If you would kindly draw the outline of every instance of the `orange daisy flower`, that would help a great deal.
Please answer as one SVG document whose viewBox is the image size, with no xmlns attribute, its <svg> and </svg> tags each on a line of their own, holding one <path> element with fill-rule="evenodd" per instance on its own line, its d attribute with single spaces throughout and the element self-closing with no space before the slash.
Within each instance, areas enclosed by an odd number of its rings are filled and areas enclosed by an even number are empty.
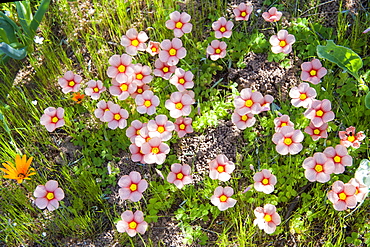
<svg viewBox="0 0 370 247">
<path fill-rule="evenodd" d="M 30 168 L 30 165 L 34 157 L 30 157 L 27 161 L 26 155 L 23 155 L 21 159 L 20 155 L 16 155 L 15 160 L 15 165 L 12 163 L 8 161 L 6 163 L 2 163 L 2 165 L 6 168 L 0 168 L 0 170 L 1 170 L 7 174 L 2 177 L 6 178 L 13 179 L 17 180 L 18 183 L 22 183 L 24 179 L 30 179 L 29 176 L 36 174 L 34 168 Z"/>
<path fill-rule="evenodd" d="M 78 91 L 77 93 L 73 93 L 72 101 L 73 100 L 74 102 L 75 100 L 77 104 L 80 104 L 85 96 L 84 94 L 80 94 Z"/>
</svg>

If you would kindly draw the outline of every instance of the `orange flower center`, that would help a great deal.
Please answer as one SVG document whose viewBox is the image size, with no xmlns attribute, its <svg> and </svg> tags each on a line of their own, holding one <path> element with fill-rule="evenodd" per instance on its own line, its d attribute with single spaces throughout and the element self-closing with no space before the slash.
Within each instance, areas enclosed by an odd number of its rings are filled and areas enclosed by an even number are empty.
<svg viewBox="0 0 370 247">
<path fill-rule="evenodd" d="M 316 135 L 319 135 L 320 134 L 320 130 L 318 129 L 316 129 L 312 132 Z"/>
<path fill-rule="evenodd" d="M 177 26 L 175 27 L 179 29 L 182 28 L 183 24 L 183 22 L 182 24 L 179 20 L 179 22 L 177 22 L 175 26 Z"/>
<path fill-rule="evenodd" d="M 159 148 L 157 147 L 153 147 L 151 151 L 154 155 L 155 154 L 159 153 Z"/>
<path fill-rule="evenodd" d="M 224 32 L 226 31 L 226 28 L 223 26 L 218 30 L 223 33 Z"/>
<path fill-rule="evenodd" d="M 319 173 L 323 171 L 323 166 L 319 164 L 316 164 L 314 170 Z"/>
<path fill-rule="evenodd" d="M 121 90 L 123 91 L 127 91 L 128 89 L 128 85 L 126 84 L 122 84 L 120 87 Z"/>
<path fill-rule="evenodd" d="M 271 215 L 267 214 L 264 216 L 264 220 L 267 222 L 271 222 L 272 220 L 272 219 Z"/>
<path fill-rule="evenodd" d="M 163 69 L 163 72 L 167 73 L 169 70 L 169 68 L 167 67 L 163 67 L 162 71 Z"/>
<path fill-rule="evenodd" d="M 344 201 L 345 199 L 346 201 L 347 195 L 343 192 L 338 195 L 339 199 Z"/>
<path fill-rule="evenodd" d="M 159 126 L 157 129 L 157 130 L 159 133 L 163 133 L 165 130 L 166 129 L 162 126 Z"/>
<path fill-rule="evenodd" d="M 299 98 L 301 99 L 299 100 L 304 100 L 308 97 L 307 96 L 305 93 L 301 93 Z"/>
<path fill-rule="evenodd" d="M 48 193 L 47 193 L 46 197 L 49 201 L 50 200 L 54 199 L 55 195 L 54 197 L 54 193 L 50 192 Z"/>
<path fill-rule="evenodd" d="M 96 87 L 92 90 L 95 92 L 99 92 L 99 88 Z"/>
<path fill-rule="evenodd" d="M 182 131 L 183 130 L 186 128 L 185 124 L 180 124 L 179 127 Z"/>
<path fill-rule="evenodd" d="M 251 107 L 253 105 L 253 101 L 250 99 L 246 101 L 245 104 L 246 107 Z"/>
<path fill-rule="evenodd" d="M 285 47 L 287 45 L 286 41 L 282 40 L 279 42 L 279 46 L 281 47 Z"/>
<path fill-rule="evenodd" d="M 114 115 L 114 119 L 116 120 L 120 120 L 121 119 L 121 115 L 117 113 Z"/>
<path fill-rule="evenodd" d="M 169 50 L 169 54 L 172 56 L 175 56 L 177 53 L 176 49 L 172 48 Z"/>
<path fill-rule="evenodd" d="M 221 52 L 221 51 L 218 47 L 215 51 L 216 54 L 220 54 Z"/>
<path fill-rule="evenodd" d="M 135 39 L 131 41 L 131 45 L 135 46 L 136 48 L 139 44 L 139 41 L 136 39 Z"/>
<path fill-rule="evenodd" d="M 136 79 L 140 80 L 143 79 L 143 75 L 140 73 L 136 75 Z"/>
<path fill-rule="evenodd" d="M 51 121 L 53 123 L 54 123 L 58 122 L 59 118 L 58 120 L 58 116 L 57 118 L 56 116 L 52 118 Z"/>
<path fill-rule="evenodd" d="M 287 124 L 288 123 L 285 122 L 281 123 L 281 127 L 287 126 Z"/>
<path fill-rule="evenodd" d="M 223 202 L 227 201 L 228 197 L 224 195 L 221 195 L 223 196 L 219 196 L 221 197 L 219 198 L 221 202 Z"/>
<path fill-rule="evenodd" d="M 320 117 L 323 116 L 324 112 L 322 110 L 318 110 L 316 113 L 316 116 Z"/>
<path fill-rule="evenodd" d="M 340 163 L 341 161 L 341 157 L 337 155 L 334 157 L 334 162 L 336 163 Z"/>
<path fill-rule="evenodd" d="M 129 228 L 132 229 L 136 229 L 137 225 L 138 224 L 134 221 L 133 221 L 129 223 Z"/>
<path fill-rule="evenodd" d="M 220 173 L 224 172 L 225 170 L 224 166 L 220 165 L 217 167 L 217 171 Z"/>
<path fill-rule="evenodd" d="M 179 81 L 179 83 L 183 85 L 185 82 L 186 81 L 182 78 L 180 78 Z"/>
<path fill-rule="evenodd" d="M 150 107 L 152 104 L 150 100 L 145 100 L 144 104 L 146 107 Z"/>
<path fill-rule="evenodd" d="M 176 109 L 182 110 L 181 109 L 183 108 L 183 104 L 179 102 L 180 103 L 176 103 L 175 105 Z"/>
<path fill-rule="evenodd" d="M 181 180 L 184 176 L 181 172 L 177 174 L 176 177 L 177 179 Z"/>
<path fill-rule="evenodd" d="M 71 87 L 73 87 L 76 83 L 72 80 L 73 81 L 69 81 L 68 85 Z"/>
<path fill-rule="evenodd" d="M 27 176 L 25 174 L 21 173 L 20 173 L 16 176 L 20 179 L 23 179 Z"/>
<path fill-rule="evenodd" d="M 311 76 L 316 76 L 317 75 L 317 71 L 316 70 L 312 70 L 309 72 Z"/>
<path fill-rule="evenodd" d="M 121 73 L 125 72 L 126 68 L 125 66 L 121 64 L 121 65 L 118 66 L 118 71 Z"/>
<path fill-rule="evenodd" d="M 247 15 L 246 12 L 242 11 L 244 12 L 241 12 L 241 16 L 244 17 Z"/>
<path fill-rule="evenodd" d="M 262 180 L 262 184 L 267 185 L 269 183 L 269 179 L 265 178 Z"/>
<path fill-rule="evenodd" d="M 289 145 L 291 145 L 293 142 L 291 138 L 285 138 L 284 140 L 284 144 Z"/>
<path fill-rule="evenodd" d="M 133 192 L 137 190 L 137 184 L 134 184 L 134 183 L 130 185 L 129 189 Z"/>
<path fill-rule="evenodd" d="M 248 119 L 247 115 L 243 115 L 241 118 L 242 121 L 246 121 Z"/>
<path fill-rule="evenodd" d="M 351 142 L 354 142 L 355 141 L 355 137 L 353 136 L 348 136 L 347 140 Z"/>
</svg>

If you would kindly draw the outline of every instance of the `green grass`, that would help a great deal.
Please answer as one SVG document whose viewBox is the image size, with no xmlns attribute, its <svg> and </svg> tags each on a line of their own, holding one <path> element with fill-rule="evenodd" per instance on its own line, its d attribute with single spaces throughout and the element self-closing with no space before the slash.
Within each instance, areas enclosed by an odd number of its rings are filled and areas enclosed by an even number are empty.
<svg viewBox="0 0 370 247">
<path fill-rule="evenodd" d="M 221 16 L 230 16 L 228 2 L 219 0 L 203 1 L 92 1 L 93 5 L 85 7 L 74 1 L 63 0 L 51 4 L 40 26 L 38 35 L 45 38 L 43 45 L 35 44 L 35 51 L 22 61 L 13 61 L 1 66 L 0 92 L 10 87 L 9 95 L 0 94 L 0 155 L 2 162 L 13 160 L 17 153 L 35 157 L 32 165 L 38 173 L 21 185 L 6 179 L 0 179 L 0 245 L 12 246 L 29 245 L 53 246 L 62 245 L 58 238 L 93 239 L 106 230 L 116 229 L 115 225 L 124 210 L 142 209 L 149 225 L 148 233 L 131 238 L 126 234 L 115 231 L 114 239 L 124 246 L 165 246 L 164 242 L 158 244 L 148 236 L 159 217 L 171 217 L 181 230 L 188 244 L 202 244 L 210 246 L 266 246 L 281 243 L 290 247 L 295 240 L 298 246 L 345 246 L 358 246 L 359 241 L 364 246 L 370 243 L 369 200 L 348 217 L 350 211 L 336 212 L 326 197 L 333 181 L 340 180 L 346 182 L 352 177 L 361 160 L 370 157 L 369 138 L 369 110 L 363 105 L 365 92 L 359 89 L 354 78 L 329 61 L 322 61 L 329 72 L 319 85 L 313 86 L 318 93 L 318 99 L 330 99 L 337 119 L 330 123 L 329 139 L 315 142 L 305 135 L 304 148 L 298 156 L 280 156 L 271 141 L 274 131 L 273 120 L 277 115 L 272 112 L 257 117 L 256 125 L 243 131 L 244 143 L 238 150 L 236 168 L 230 181 L 223 183 L 211 180 L 207 175 L 198 185 L 187 185 L 181 190 L 157 177 L 154 167 L 167 175 L 171 164 L 179 161 L 172 151 L 163 166 L 148 165 L 150 187 L 144 192 L 144 199 L 137 203 L 126 202 L 118 205 L 108 202 L 119 179 L 117 167 L 123 151 L 128 151 L 129 142 L 125 135 L 125 130 L 111 130 L 96 120 L 93 114 L 97 102 L 86 98 L 81 105 L 77 105 L 61 91 L 57 81 L 69 69 L 83 77 L 84 81 L 100 79 L 109 88 L 110 80 L 106 74 L 109 56 L 126 52 L 119 39 L 130 27 L 146 31 L 152 41 L 160 41 L 173 38 L 173 31 L 167 29 L 164 24 L 174 10 L 185 11 L 192 16 L 193 31 L 181 38 L 188 55 L 178 66 L 194 72 L 196 101 L 192 114 L 194 129 L 200 132 L 217 125 L 219 119 L 230 119 L 229 109 L 233 109 L 233 98 L 238 95 L 236 83 L 224 78 L 216 85 L 228 68 L 242 68 L 243 58 L 250 52 L 271 54 L 267 30 L 277 31 L 283 27 L 296 36 L 297 42 L 293 46 L 293 58 L 308 61 L 317 56 L 316 45 L 324 45 L 326 39 L 333 39 L 335 43 L 352 49 L 362 57 L 364 66 L 360 73 L 366 83 L 370 85 L 369 69 L 369 35 L 362 34 L 370 20 L 368 9 L 359 9 L 357 16 L 345 11 L 342 3 L 334 26 L 328 27 L 315 8 L 319 0 L 303 5 L 298 1 L 264 1 L 262 11 L 272 4 L 288 14 L 291 25 L 287 27 L 280 23 L 275 26 L 267 23 L 259 24 L 255 9 L 248 23 L 235 23 L 233 36 L 228 41 L 228 56 L 222 61 L 211 61 L 206 58 L 205 50 L 214 37 L 210 25 Z M 311 183 L 304 177 L 303 160 L 328 146 L 339 144 L 338 131 L 354 125 L 358 131 L 363 130 L 367 137 L 359 149 L 350 151 L 355 163 L 343 174 L 333 175 L 328 183 Z M 33 189 L 51 179 L 57 180 L 67 195 L 59 209 L 51 213 L 37 209 L 31 201 Z M 276 205 L 282 221 L 274 234 L 268 235 L 253 224 L 255 208 L 268 203 Z M 248 167 L 252 164 L 256 170 L 269 169 L 279 178 L 274 193 L 268 195 L 251 189 L 243 194 L 244 189 L 252 185 L 254 172 Z M 66 126 L 50 134 L 38 120 L 48 106 L 63 107 L 66 111 Z M 221 212 L 209 202 L 214 190 L 218 185 L 234 187 L 234 197 L 238 201 L 234 208 Z M 161 108 L 157 108 L 157 114 L 167 114 L 164 102 L 176 88 L 165 81 L 157 78 L 152 81 L 153 91 L 161 98 Z M 279 102 L 280 112 L 291 116 L 291 120 L 303 131 L 308 122 L 303 116 L 304 109 L 291 107 L 290 102 Z M 106 92 L 101 99 L 114 101 L 130 112 L 129 124 L 134 118 L 145 122 L 152 118 L 135 113 L 132 100 L 118 101 Z M 67 136 L 72 136 L 72 142 L 82 147 L 73 160 L 61 151 L 60 145 Z M 133 58 L 133 63 L 152 65 L 155 59 L 143 53 Z M 13 84 L 18 70 L 26 71 L 33 68 L 29 76 Z M 107 174 L 106 167 L 109 162 L 115 169 L 111 175 Z M 55 159 L 60 154 L 65 165 L 56 164 Z M 14 10 L 11 4 L 2 4 L 0 8 Z M 174 144 L 180 142 L 176 136 L 169 143 Z M 358 232 L 357 239 L 347 238 Z M 295 64 L 299 77 L 299 65 Z M 93 6 L 95 13 L 88 12 Z M 199 106 L 201 115 L 196 114 Z M 298 199 L 296 206 L 291 203 Z M 79 22 L 84 18 L 86 23 Z"/>
</svg>

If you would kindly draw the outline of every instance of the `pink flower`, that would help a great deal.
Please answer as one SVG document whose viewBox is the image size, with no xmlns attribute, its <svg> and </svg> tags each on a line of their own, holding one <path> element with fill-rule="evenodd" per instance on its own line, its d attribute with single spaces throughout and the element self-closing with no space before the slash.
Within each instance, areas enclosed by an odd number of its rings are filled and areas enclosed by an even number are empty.
<svg viewBox="0 0 370 247">
<path fill-rule="evenodd" d="M 147 189 L 148 185 L 147 181 L 145 179 L 141 179 L 141 177 L 140 173 L 135 171 L 131 171 L 129 175 L 125 175 L 120 178 L 118 182 L 118 184 L 121 188 L 119 190 L 119 195 L 122 200 L 127 200 L 127 199 L 133 202 L 138 202 L 142 197 L 142 193 Z"/>
<path fill-rule="evenodd" d="M 306 127 L 304 131 L 306 133 L 310 135 L 314 141 L 316 141 L 321 138 L 327 138 L 328 136 L 327 132 L 328 124 L 326 123 L 318 127 L 315 127 L 311 121 L 309 125 L 309 126 Z"/>
<path fill-rule="evenodd" d="M 191 110 L 191 105 L 193 102 L 193 98 L 187 94 L 186 93 L 184 94 L 180 92 L 175 92 L 171 94 L 170 99 L 166 100 L 165 105 L 165 106 L 170 112 L 170 116 L 174 118 L 177 118 L 181 116 L 187 116 L 190 114 Z"/>
<path fill-rule="evenodd" d="M 144 66 L 138 63 L 133 65 L 134 73 L 134 78 L 133 82 L 137 84 L 136 85 L 140 86 L 143 84 L 147 84 L 152 81 L 152 78 L 154 78 L 150 75 L 152 71 L 151 70 L 149 66 L 145 65 Z"/>
<path fill-rule="evenodd" d="M 175 163 L 171 165 L 171 171 L 168 175 L 167 177 L 167 181 L 170 183 L 172 183 L 179 189 L 181 189 L 184 185 L 192 183 L 192 176 L 190 175 L 191 171 L 191 170 L 190 166 L 186 164 L 182 165 L 178 163 Z"/>
<path fill-rule="evenodd" d="M 146 50 L 149 54 L 153 56 L 157 54 L 159 54 L 160 50 L 160 44 L 159 42 L 149 41 L 149 42 L 148 46 Z"/>
<path fill-rule="evenodd" d="M 211 203 L 215 206 L 217 206 L 220 211 L 223 211 L 234 206 L 236 203 L 238 201 L 230 197 L 234 194 L 234 190 L 230 187 L 229 186 L 225 187 L 218 186 L 214 191 L 214 193 L 211 197 Z"/>
<path fill-rule="evenodd" d="M 143 126 L 143 123 L 141 121 L 137 120 L 133 120 L 131 123 L 130 128 L 129 126 L 126 130 L 126 136 L 130 139 L 131 143 L 134 143 L 135 141 L 135 137 L 139 135 L 140 135 L 140 130 Z"/>
<path fill-rule="evenodd" d="M 219 59 L 220 58 L 224 58 L 226 55 L 226 51 L 227 45 L 224 41 L 220 42 L 219 40 L 213 40 L 209 46 L 207 48 L 207 54 L 209 54 L 211 59 L 212 60 L 214 61 Z"/>
<path fill-rule="evenodd" d="M 59 78 L 58 81 L 59 84 L 62 88 L 62 92 L 66 94 L 70 92 L 77 92 L 80 90 L 81 86 L 82 77 L 73 73 L 72 71 L 67 71 L 62 78 Z"/>
<path fill-rule="evenodd" d="M 172 41 L 165 39 L 165 40 L 161 42 L 160 46 L 162 49 L 159 54 L 159 58 L 163 63 L 167 63 L 170 66 L 174 66 L 180 61 L 178 60 L 184 58 L 186 55 L 186 49 L 184 48 L 181 40 L 177 38 L 173 38 Z"/>
<path fill-rule="evenodd" d="M 182 92 L 186 90 L 186 89 L 190 89 L 194 87 L 193 76 L 194 76 L 192 72 L 190 71 L 186 71 L 180 68 L 176 68 L 175 73 L 170 79 L 170 83 L 174 85 L 175 85 L 179 92 Z"/>
<path fill-rule="evenodd" d="M 272 52 L 276 54 L 279 53 L 284 52 L 282 53 L 289 54 L 292 50 L 292 45 L 295 41 L 295 39 L 294 35 L 290 34 L 285 30 L 281 30 L 275 35 L 271 36 L 269 41 L 272 46 L 271 48 Z"/>
<path fill-rule="evenodd" d="M 345 184 L 341 181 L 335 181 L 332 186 L 332 191 L 331 189 L 328 193 L 328 198 L 333 204 L 334 209 L 338 211 L 342 211 L 347 209 L 348 208 L 355 208 L 357 203 L 357 200 L 354 194 L 356 193 L 356 187 L 351 184 Z"/>
<path fill-rule="evenodd" d="M 170 121 L 168 121 L 168 119 L 166 115 L 157 115 L 154 120 L 150 120 L 147 125 L 147 128 L 149 132 L 149 138 L 158 137 L 163 141 L 167 141 L 170 140 L 172 136 L 172 132 L 175 128 L 174 123 Z"/>
<path fill-rule="evenodd" d="M 335 148 L 331 147 L 327 147 L 324 151 L 323 153 L 334 162 L 335 168 L 333 172 L 333 173 L 338 174 L 343 173 L 345 170 L 345 166 L 352 166 L 352 158 L 349 154 L 348 156 L 347 148 L 341 145 L 337 145 Z"/>
<path fill-rule="evenodd" d="M 49 107 L 44 110 L 44 114 L 42 115 L 40 119 L 40 123 L 45 126 L 48 131 L 51 132 L 55 130 L 57 128 L 64 126 L 65 123 L 64 118 L 64 109 L 60 107 L 57 108 L 57 109 L 53 107 Z"/>
<path fill-rule="evenodd" d="M 262 230 L 264 230 L 267 234 L 271 234 L 276 231 L 276 226 L 280 224 L 281 223 L 281 219 L 279 215 L 276 211 L 276 207 L 274 205 L 270 204 L 266 204 L 263 208 L 261 207 L 257 207 L 254 211 L 256 218 L 254 221 L 254 225 L 258 225 L 258 227 Z"/>
<path fill-rule="evenodd" d="M 149 115 L 154 115 L 152 114 L 156 113 L 156 108 L 159 104 L 160 103 L 159 99 L 152 91 L 148 90 L 145 90 L 141 95 L 137 95 L 135 99 L 135 101 L 137 105 L 137 110 L 140 114 L 144 114 L 146 113 Z"/>
<path fill-rule="evenodd" d="M 233 123 L 235 124 L 237 128 L 243 130 L 254 125 L 256 121 L 256 119 L 252 113 L 248 113 L 243 115 L 238 114 L 235 110 L 231 118 Z"/>
<path fill-rule="evenodd" d="M 104 121 L 107 122 L 108 122 L 108 127 L 111 129 L 115 129 L 118 127 L 121 129 L 125 128 L 127 126 L 127 122 L 126 120 L 128 117 L 129 116 L 127 110 L 123 109 L 122 110 L 118 104 L 113 104 L 109 109 L 109 111 L 105 112 L 104 117 Z"/>
<path fill-rule="evenodd" d="M 134 77 L 131 74 L 128 78 L 128 79 L 126 82 L 120 83 L 115 79 L 113 77 L 112 81 L 112 85 L 109 89 L 109 92 L 114 96 L 118 96 L 118 99 L 121 100 L 126 100 L 128 97 L 129 96 L 135 92 L 137 88 L 137 86 L 136 84 L 132 82 Z"/>
<path fill-rule="evenodd" d="M 234 171 L 235 167 L 234 163 L 233 162 L 228 160 L 228 159 L 225 155 L 221 154 L 218 155 L 218 156 L 209 163 L 209 167 L 210 171 L 209 175 L 211 179 L 218 179 L 221 181 L 227 181 L 231 178 L 230 174 Z"/>
<path fill-rule="evenodd" d="M 237 7 L 233 9 L 233 12 L 235 16 L 235 20 L 238 21 L 242 20 L 246 21 L 250 18 L 249 17 L 253 10 L 253 6 L 249 3 L 245 4 L 246 3 L 241 3 L 241 4 L 237 6 Z"/>
<path fill-rule="evenodd" d="M 248 113 L 257 114 L 261 112 L 261 105 L 264 101 L 264 99 L 261 93 L 257 92 L 253 92 L 250 88 L 241 89 L 240 96 L 235 97 L 234 102 L 235 110 L 240 116 L 244 115 Z"/>
<path fill-rule="evenodd" d="M 366 137 L 363 133 L 363 131 L 361 131 L 356 134 L 355 129 L 355 127 L 351 126 L 350 127 L 345 130 L 347 131 L 339 131 L 340 144 L 345 146 L 346 147 L 350 147 L 350 146 L 354 148 L 359 148 L 362 140 Z"/>
<path fill-rule="evenodd" d="M 149 130 L 147 128 L 147 123 L 143 123 L 143 125 L 139 131 L 137 132 L 138 134 L 135 138 L 134 142 L 138 147 L 142 147 L 142 144 L 149 141 L 151 139 L 149 135 Z"/>
<path fill-rule="evenodd" d="M 272 175 L 270 171 L 266 169 L 264 169 L 260 172 L 258 172 L 253 176 L 254 182 L 255 180 L 254 187 L 255 188 L 257 192 L 258 191 L 268 194 L 272 193 L 274 190 L 274 185 L 275 185 L 277 181 L 276 176 Z"/>
<path fill-rule="evenodd" d="M 48 180 L 45 185 L 38 185 L 35 190 L 33 194 L 36 197 L 35 202 L 36 206 L 41 209 L 47 208 L 49 211 L 53 211 L 59 207 L 59 201 L 63 199 L 65 196 L 64 191 L 60 188 L 58 186 L 58 182 L 54 180 Z"/>
<path fill-rule="evenodd" d="M 145 84 L 144 84 L 140 86 L 137 86 L 136 91 L 133 93 L 129 95 L 134 99 L 135 99 L 137 95 L 142 95 L 143 93 L 144 92 L 148 90 L 150 90 L 150 89 L 149 85 Z"/>
<path fill-rule="evenodd" d="M 274 98 L 270 95 L 265 95 L 263 98 L 263 102 L 261 104 L 261 112 L 264 111 L 269 111 L 270 109 L 270 104 L 273 102 Z"/>
<path fill-rule="evenodd" d="M 191 133 L 193 132 L 192 123 L 192 118 L 187 118 L 179 117 L 179 119 L 178 117 L 174 123 L 175 129 L 175 130 L 178 134 L 178 137 L 184 137 L 187 133 Z"/>
<path fill-rule="evenodd" d="M 145 42 L 149 39 L 148 38 L 147 34 L 143 31 L 142 30 L 139 34 L 135 28 L 130 28 L 126 33 L 126 35 L 121 36 L 121 45 L 125 46 L 126 48 L 126 53 L 130 55 L 137 55 L 138 50 L 139 51 L 144 51 L 146 50 L 146 46 Z"/>
<path fill-rule="evenodd" d="M 327 74 L 327 72 L 326 68 L 322 67 L 320 60 L 316 59 L 314 59 L 310 62 L 305 62 L 301 64 L 302 73 L 301 74 L 301 80 L 311 82 L 311 83 L 316 85 L 316 84 L 320 83 L 321 78 Z"/>
<path fill-rule="evenodd" d="M 333 160 L 329 158 L 327 158 L 325 154 L 320 152 L 317 152 L 311 157 L 306 158 L 303 163 L 303 168 L 306 169 L 305 172 L 305 177 L 311 182 L 317 181 L 321 183 L 329 182 L 330 178 L 330 174 L 334 173 L 335 167 Z"/>
<path fill-rule="evenodd" d="M 159 59 L 158 58 L 155 62 L 155 68 L 153 72 L 155 76 L 161 77 L 164 79 L 168 80 L 175 71 L 176 70 L 176 66 L 170 66 L 166 63 L 163 62 Z"/>
<path fill-rule="evenodd" d="M 109 111 L 112 106 L 115 105 L 112 101 L 109 101 L 107 102 L 103 100 L 102 100 L 98 102 L 97 106 L 98 108 L 94 111 L 94 115 L 98 118 L 100 119 L 100 121 L 106 122 L 105 118 L 105 114 Z"/>
<path fill-rule="evenodd" d="M 139 147 L 134 143 L 132 143 L 129 147 L 129 148 L 131 155 L 131 160 L 134 162 L 138 162 L 142 164 L 146 164 L 144 160 L 144 155 L 141 150 L 141 147 Z"/>
<path fill-rule="evenodd" d="M 298 87 L 294 87 L 290 90 L 289 95 L 292 99 L 291 104 L 296 107 L 300 107 L 309 108 L 311 105 L 313 101 L 316 96 L 316 91 L 315 89 L 310 87 L 308 83 L 301 83 Z"/>
<path fill-rule="evenodd" d="M 268 12 L 264 12 L 262 15 L 262 17 L 266 20 L 264 21 L 270 22 L 274 22 L 279 21 L 282 16 L 282 12 L 277 11 L 276 7 L 273 7 L 269 9 Z"/>
<path fill-rule="evenodd" d="M 290 117 L 287 115 L 282 115 L 281 117 L 277 117 L 274 119 L 275 131 L 276 132 L 280 131 L 281 128 L 285 126 L 289 126 L 293 128 L 294 128 L 294 123 L 290 121 Z"/>
<path fill-rule="evenodd" d="M 133 72 L 132 57 L 126 54 L 122 54 L 121 56 L 117 55 L 113 55 L 113 56 L 109 58 L 109 63 L 111 66 L 107 68 L 107 73 L 108 77 L 113 78 L 115 78 L 119 83 L 123 83 L 128 81 L 128 76 L 132 74 Z"/>
<path fill-rule="evenodd" d="M 361 183 L 355 178 L 351 178 L 349 182 L 347 183 L 353 185 L 356 189 L 355 195 L 357 202 L 362 202 L 367 194 L 369 190 L 369 188 L 365 185 Z"/>
<path fill-rule="evenodd" d="M 304 138 L 304 136 L 300 130 L 294 130 L 294 128 L 289 126 L 283 126 L 285 127 L 281 127 L 280 131 L 274 134 L 272 140 L 276 145 L 276 150 L 279 154 L 284 155 L 288 154 L 289 153 L 293 155 L 298 153 L 302 150 L 303 146 L 300 142 L 302 142 Z"/>
<path fill-rule="evenodd" d="M 118 232 L 127 232 L 127 233 L 130 237 L 134 237 L 137 233 L 144 234 L 148 226 L 147 222 L 145 220 L 144 222 L 143 212 L 138 210 L 134 213 L 132 211 L 126 210 L 128 211 L 123 212 L 121 216 L 122 220 L 118 221 L 116 226 Z"/>
<path fill-rule="evenodd" d="M 190 33 L 192 29 L 192 24 L 190 23 L 189 22 L 191 18 L 191 16 L 185 12 L 182 12 L 181 14 L 177 11 L 175 11 L 170 14 L 170 20 L 167 20 L 165 24 L 166 27 L 171 30 L 174 30 L 174 36 L 180 38 L 178 37 L 182 37 L 184 33 Z"/>
<path fill-rule="evenodd" d="M 85 94 L 89 96 L 94 100 L 96 100 L 100 98 L 100 94 L 105 91 L 106 91 L 106 89 L 103 85 L 102 81 L 98 80 L 99 81 L 91 80 L 87 83 L 87 87 L 85 89 Z"/>
<path fill-rule="evenodd" d="M 218 39 L 220 39 L 224 37 L 226 38 L 230 38 L 232 34 L 232 31 L 231 31 L 234 25 L 232 21 L 227 21 L 224 17 L 220 17 L 217 21 L 213 22 L 212 27 L 215 32 L 215 37 Z"/>
<path fill-rule="evenodd" d="M 309 119 L 311 119 L 312 124 L 316 127 L 318 127 L 328 122 L 333 120 L 335 117 L 334 113 L 331 110 L 331 103 L 329 100 L 325 99 L 321 101 L 317 100 L 316 100 L 311 104 L 310 108 L 309 108 L 305 111 L 304 116 Z"/>
<path fill-rule="evenodd" d="M 170 150 L 169 146 L 167 144 L 163 143 L 159 137 L 153 137 L 147 142 L 143 143 L 141 149 L 144 155 L 144 160 L 147 164 L 151 164 L 155 163 L 161 165 L 159 164 L 163 164 L 166 158 L 166 154 L 168 154 Z"/>
</svg>

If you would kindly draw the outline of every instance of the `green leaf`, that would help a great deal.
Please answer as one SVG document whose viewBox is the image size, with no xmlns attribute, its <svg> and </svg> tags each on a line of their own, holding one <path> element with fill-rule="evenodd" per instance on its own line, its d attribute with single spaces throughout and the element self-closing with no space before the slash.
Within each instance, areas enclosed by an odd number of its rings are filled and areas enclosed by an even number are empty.
<svg viewBox="0 0 370 247">
<path fill-rule="evenodd" d="M 353 76 L 360 82 L 362 81 L 358 74 L 358 72 L 363 66 L 362 60 L 360 56 L 350 49 L 345 47 L 336 45 L 332 40 L 327 40 L 327 46 L 317 45 L 317 53 L 320 58 L 324 58 L 336 64 L 341 68 L 349 73 Z"/>
<path fill-rule="evenodd" d="M 370 91 L 369 91 L 366 96 L 365 99 L 365 105 L 369 110 L 370 108 Z"/>
<path fill-rule="evenodd" d="M 15 2 L 17 10 L 19 21 L 22 27 L 22 28 L 26 35 L 27 40 L 25 41 L 28 43 L 29 43 L 33 40 L 34 34 L 30 29 L 29 27 L 29 23 L 31 23 L 30 15 L 29 14 L 30 10 L 29 3 L 29 1 L 27 5 L 27 1 L 23 2 L 18 1 L 16 2 Z"/>
<path fill-rule="evenodd" d="M 38 27 L 41 22 L 41 21 L 49 6 L 50 2 L 50 0 L 43 0 L 40 5 L 34 16 L 34 17 L 31 22 L 30 27 L 31 31 L 32 31 L 35 33 Z"/>
<path fill-rule="evenodd" d="M 21 49 L 16 49 L 7 44 L 3 42 L 1 42 L 0 45 L 0 51 L 4 52 L 6 55 L 15 59 L 20 60 L 26 57 L 27 53 L 26 51 L 26 47 L 20 48 Z"/>
</svg>

